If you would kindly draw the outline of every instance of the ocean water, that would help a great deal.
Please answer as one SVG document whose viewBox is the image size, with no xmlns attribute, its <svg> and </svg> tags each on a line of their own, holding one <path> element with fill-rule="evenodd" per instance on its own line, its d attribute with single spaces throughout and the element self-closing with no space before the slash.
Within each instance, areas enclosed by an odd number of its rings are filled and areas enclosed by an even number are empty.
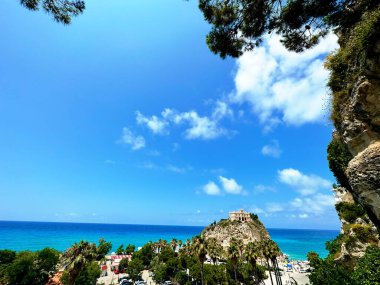
<svg viewBox="0 0 380 285">
<path fill-rule="evenodd" d="M 10 249 L 19 251 L 24 250 L 37 250 L 47 247 L 51 247 L 61 251 L 65 250 L 72 244 L 81 240 L 87 240 L 93 242 L 97 242 L 99 238 L 103 238 L 113 243 L 113 251 L 122 244 L 133 244 L 137 246 L 141 246 L 150 241 L 156 241 L 159 239 L 164 239 L 169 241 L 173 238 L 184 241 L 198 234 L 202 231 L 203 227 L 193 226 L 169 226 L 147 225 L 100 224 L 70 223 L 36 222 L 20 222 L 0 221 L 0 249 Z M 324 257 L 328 254 L 325 248 L 325 242 L 334 238 L 339 234 L 339 231 L 327 230 L 306 230 L 284 229 L 268 229 L 271 236 L 278 244 L 281 250 L 292 258 L 297 259 L 305 259 L 307 252 L 314 251 Z"/>
</svg>

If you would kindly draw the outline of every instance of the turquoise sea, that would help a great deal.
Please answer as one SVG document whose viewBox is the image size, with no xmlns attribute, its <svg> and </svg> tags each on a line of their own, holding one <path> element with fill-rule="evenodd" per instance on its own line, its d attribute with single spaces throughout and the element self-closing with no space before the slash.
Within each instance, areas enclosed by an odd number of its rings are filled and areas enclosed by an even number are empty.
<svg viewBox="0 0 380 285">
<path fill-rule="evenodd" d="M 163 239 L 170 240 L 174 238 L 185 240 L 200 233 L 204 227 L 192 226 L 169 226 L 147 225 L 105 224 L 65 223 L 43 222 L 20 222 L 0 221 L 0 249 L 25 250 L 37 250 L 47 247 L 52 247 L 58 250 L 63 251 L 75 242 L 82 240 L 97 242 L 100 238 L 104 238 L 108 241 L 112 242 L 114 251 L 119 245 L 133 244 L 137 246 L 141 246 L 149 241 L 155 241 L 159 239 Z M 315 251 L 324 257 L 328 253 L 325 249 L 325 242 L 334 238 L 340 233 L 336 230 L 318 230 L 272 229 L 268 229 L 273 240 L 277 242 L 282 251 L 294 259 L 305 259 L 308 251 Z"/>
</svg>

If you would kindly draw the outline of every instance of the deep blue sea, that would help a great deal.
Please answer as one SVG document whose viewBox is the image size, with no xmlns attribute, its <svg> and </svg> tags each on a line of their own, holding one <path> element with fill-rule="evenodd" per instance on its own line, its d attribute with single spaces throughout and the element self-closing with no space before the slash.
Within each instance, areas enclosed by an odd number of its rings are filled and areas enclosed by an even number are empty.
<svg viewBox="0 0 380 285">
<path fill-rule="evenodd" d="M 104 238 L 108 241 L 112 242 L 114 251 L 119 245 L 133 244 L 137 246 L 141 246 L 149 241 L 156 241 L 159 239 L 165 239 L 169 241 L 173 238 L 180 239 L 184 241 L 198 234 L 202 231 L 203 227 L 191 226 L 168 226 L 146 225 L 104 224 L 68 223 L 38 222 L 18 222 L 0 221 L 0 249 L 25 250 L 37 250 L 47 247 L 52 247 L 58 250 L 63 251 L 75 242 L 82 240 L 87 240 L 93 242 L 97 242 L 100 238 Z M 292 258 L 297 259 L 305 259 L 307 252 L 314 251 L 325 257 L 327 253 L 325 249 L 325 242 L 334 238 L 339 234 L 339 231 L 331 230 L 306 230 L 284 229 L 268 229 L 271 236 L 278 244 L 281 250 Z"/>
</svg>

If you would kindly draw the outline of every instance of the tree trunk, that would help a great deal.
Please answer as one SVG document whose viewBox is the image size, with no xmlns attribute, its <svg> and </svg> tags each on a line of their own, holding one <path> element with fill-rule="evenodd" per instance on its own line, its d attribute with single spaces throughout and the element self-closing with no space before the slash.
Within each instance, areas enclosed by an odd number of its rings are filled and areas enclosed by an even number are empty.
<svg viewBox="0 0 380 285">
<path fill-rule="evenodd" d="M 273 285 L 274 284 L 273 281 L 270 268 L 269 264 L 269 260 L 266 260 L 268 268 L 268 271 L 270 276 L 271 284 Z"/>
<path fill-rule="evenodd" d="M 274 261 L 274 259 L 271 260 L 271 261 L 275 277 L 276 281 L 276 284 L 279 285 L 280 285 L 280 283 L 277 269 L 276 264 Z"/>
<path fill-rule="evenodd" d="M 234 266 L 234 272 L 235 280 L 235 284 L 238 285 L 237 276 L 237 266 Z"/>
<path fill-rule="evenodd" d="M 278 263 L 276 258 L 275 260 L 277 272 L 279 277 L 280 285 L 282 285 L 282 281 L 280 273 Z"/>
<path fill-rule="evenodd" d="M 202 260 L 201 262 L 201 284 L 204 285 L 204 274 L 203 269 L 204 271 L 204 264 Z"/>
</svg>

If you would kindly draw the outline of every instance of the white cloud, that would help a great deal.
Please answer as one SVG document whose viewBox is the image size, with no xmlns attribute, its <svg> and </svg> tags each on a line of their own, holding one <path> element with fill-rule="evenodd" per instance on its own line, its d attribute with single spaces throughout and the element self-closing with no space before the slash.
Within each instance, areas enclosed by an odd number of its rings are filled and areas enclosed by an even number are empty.
<svg viewBox="0 0 380 285">
<path fill-rule="evenodd" d="M 185 173 L 186 171 L 191 169 L 190 167 L 184 168 L 185 167 L 180 167 L 173 165 L 169 165 L 165 168 L 168 170 L 172 172 L 179 173 Z"/>
<path fill-rule="evenodd" d="M 216 120 L 220 120 L 225 117 L 233 117 L 234 114 L 233 111 L 226 102 L 220 100 L 216 102 L 214 109 L 212 113 L 212 117 Z"/>
<path fill-rule="evenodd" d="M 116 164 L 116 162 L 112 160 L 108 159 L 103 162 L 106 164 Z"/>
<path fill-rule="evenodd" d="M 292 187 L 303 196 L 311 195 L 317 192 L 322 189 L 327 189 L 331 188 L 332 183 L 325 179 L 315 175 L 306 175 L 302 173 L 298 170 L 291 168 L 278 171 L 279 180 L 283 183 L 288 185 Z"/>
<path fill-rule="evenodd" d="M 272 192 L 276 192 L 276 189 L 274 187 L 260 184 L 254 187 L 254 191 L 255 193 Z"/>
<path fill-rule="evenodd" d="M 292 125 L 299 125 L 310 122 L 320 121 L 324 116 L 323 106 L 326 90 L 326 83 L 328 76 L 328 71 L 323 68 L 323 59 L 327 54 L 338 47 L 336 35 L 329 35 L 317 46 L 302 53 L 296 53 L 286 50 L 280 42 L 280 36 L 273 34 L 267 38 L 262 46 L 250 52 L 244 53 L 237 61 L 237 71 L 235 77 L 235 90 L 230 96 L 230 101 L 238 103 L 249 103 L 252 107 L 253 112 L 257 114 L 266 131 L 282 122 Z"/>
<path fill-rule="evenodd" d="M 252 208 L 251 206 L 250 212 L 256 214 L 262 214 L 266 215 L 266 212 L 262 209 L 258 207 L 254 206 Z"/>
<path fill-rule="evenodd" d="M 201 139 L 205 140 L 214 139 L 228 134 L 228 131 L 218 125 L 218 120 L 213 120 L 212 118 L 205 116 L 199 116 L 196 111 L 192 111 L 186 112 L 176 114 L 174 118 L 174 123 L 179 124 L 186 122 L 191 126 L 185 130 L 185 139 Z"/>
<path fill-rule="evenodd" d="M 299 214 L 298 217 L 302 219 L 306 219 L 310 216 L 309 215 L 305 213 L 303 214 Z"/>
<path fill-rule="evenodd" d="M 321 215 L 325 213 L 327 209 L 333 209 L 335 202 L 334 196 L 332 194 L 330 195 L 319 193 L 316 194 L 309 197 L 296 198 L 290 202 L 290 206 L 293 207 L 293 210 L 298 210 L 304 213 L 312 214 L 317 215 Z"/>
<path fill-rule="evenodd" d="M 137 150 L 145 147 L 145 138 L 139 135 L 134 135 L 132 131 L 128 128 L 124 127 L 126 128 L 123 128 L 122 135 L 119 141 L 118 142 L 122 144 L 129 145 L 131 146 L 132 150 Z"/>
<path fill-rule="evenodd" d="M 276 203 L 268 203 L 266 206 L 266 211 L 270 213 L 275 213 L 284 211 L 284 208 L 282 204 Z"/>
<path fill-rule="evenodd" d="M 261 153 L 266 156 L 270 156 L 275 158 L 279 158 L 281 155 L 282 151 L 280 147 L 279 143 L 277 140 L 273 140 L 270 144 L 264 145 L 261 150 Z"/>
<path fill-rule="evenodd" d="M 205 185 L 203 186 L 203 190 L 207 195 L 211 195 L 216 196 L 214 195 L 219 195 L 221 194 L 221 190 L 212 180 Z"/>
<path fill-rule="evenodd" d="M 219 100 L 215 103 L 210 116 L 201 116 L 198 112 L 193 110 L 185 112 L 179 112 L 174 109 L 166 108 L 162 111 L 160 116 L 154 116 L 147 117 L 137 110 L 136 115 L 136 120 L 138 124 L 145 125 L 155 134 L 168 134 L 169 132 L 168 128 L 172 125 L 179 126 L 184 125 L 186 128 L 184 132 L 185 139 L 198 139 L 209 140 L 218 138 L 224 136 L 230 135 L 234 133 L 219 125 L 221 120 L 227 117 L 233 117 L 233 112 L 226 102 L 222 100 Z"/>
<path fill-rule="evenodd" d="M 236 179 L 231 178 L 229 179 L 222 176 L 219 176 L 220 183 L 221 183 L 224 190 L 226 192 L 230 194 L 242 194 L 243 187 L 238 184 L 235 180 Z"/>
<path fill-rule="evenodd" d="M 166 134 L 167 132 L 166 128 L 168 124 L 165 120 L 161 119 L 156 116 L 147 117 L 143 115 L 138 111 L 136 111 L 136 119 L 137 123 L 141 125 L 142 124 L 146 125 L 154 134 Z"/>
</svg>

